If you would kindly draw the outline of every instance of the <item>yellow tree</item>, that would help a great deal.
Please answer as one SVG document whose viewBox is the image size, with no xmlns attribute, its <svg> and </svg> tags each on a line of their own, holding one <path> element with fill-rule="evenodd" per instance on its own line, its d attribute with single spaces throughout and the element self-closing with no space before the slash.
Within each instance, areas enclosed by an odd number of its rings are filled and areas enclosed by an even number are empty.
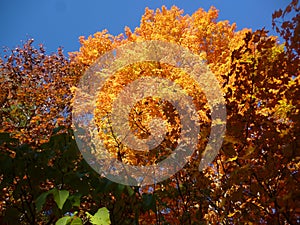
<svg viewBox="0 0 300 225">
<path fill-rule="evenodd" d="M 158 223 L 184 224 L 219 223 L 231 224 L 242 223 L 248 224 L 273 222 L 275 216 L 278 224 L 283 222 L 296 223 L 296 203 L 293 199 L 297 194 L 298 166 L 296 149 L 298 145 L 296 132 L 298 128 L 297 116 L 299 116 L 298 103 L 295 99 L 299 89 L 298 69 L 290 70 L 289 65 L 297 63 L 295 59 L 287 54 L 283 46 L 278 45 L 276 37 L 268 36 L 265 30 L 253 32 L 247 29 L 235 32 L 235 24 L 230 25 L 228 21 L 217 21 L 218 11 L 213 7 L 207 12 L 200 9 L 190 16 L 183 15 L 183 11 L 174 6 L 170 9 L 163 7 L 154 11 L 147 8 L 139 26 L 133 32 L 126 26 L 124 35 L 114 37 L 105 31 L 97 33 L 87 39 L 80 38 L 81 47 L 79 52 L 72 53 L 72 62 L 84 70 L 93 64 L 104 53 L 124 44 L 154 40 L 166 41 L 185 47 L 205 61 L 222 86 L 227 104 L 227 133 L 220 153 L 211 166 L 200 173 L 198 167 L 210 131 L 211 121 L 210 109 L 203 91 L 188 74 L 166 63 L 148 62 L 135 63 L 118 70 L 109 78 L 97 96 L 95 115 L 99 134 L 109 152 L 118 160 L 131 165 L 148 165 L 155 164 L 171 154 L 177 143 L 181 130 L 178 113 L 169 103 L 158 98 L 150 97 L 137 102 L 132 108 L 128 116 L 132 132 L 140 139 L 149 137 L 153 131 L 149 123 L 154 118 L 160 118 L 164 120 L 169 134 L 157 148 L 149 151 L 138 151 L 123 144 L 113 132 L 111 121 L 111 114 L 113 110 L 113 103 L 126 85 L 141 77 L 146 78 L 152 76 L 171 80 L 181 87 L 191 96 L 196 107 L 201 129 L 197 149 L 186 167 L 166 181 L 151 186 L 143 187 L 140 191 L 146 203 L 146 211 L 138 215 L 140 224 Z M 294 140 L 291 145 L 288 140 Z"/>
</svg>

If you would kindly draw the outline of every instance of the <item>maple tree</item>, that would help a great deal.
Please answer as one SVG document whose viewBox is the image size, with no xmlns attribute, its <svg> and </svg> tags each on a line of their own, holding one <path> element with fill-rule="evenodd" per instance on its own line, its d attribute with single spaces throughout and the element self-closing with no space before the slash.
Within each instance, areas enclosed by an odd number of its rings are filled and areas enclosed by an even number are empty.
<svg viewBox="0 0 300 225">
<path fill-rule="evenodd" d="M 132 31 L 126 26 L 124 35 L 112 36 L 105 30 L 87 38 L 80 37 L 81 49 L 77 52 L 70 53 L 70 58 L 65 57 L 60 48 L 56 54 L 46 55 L 42 46 L 34 48 L 30 40 L 0 61 L 1 81 L 0 101 L 1 143 L 1 186 L 3 193 L 0 217 L 1 223 L 50 224 L 58 220 L 83 223 L 91 219 L 95 222 L 99 207 L 106 207 L 109 211 L 111 224 L 299 224 L 299 143 L 300 123 L 299 36 L 299 8 L 297 0 L 293 0 L 284 10 L 275 11 L 273 15 L 273 26 L 286 42 L 280 45 L 277 37 L 269 36 L 265 29 L 254 31 L 247 29 L 236 31 L 236 26 L 226 21 L 218 21 L 218 11 L 213 7 L 206 13 L 202 8 L 191 15 L 184 15 L 182 10 L 174 6 L 170 9 L 163 7 L 155 11 L 146 8 L 139 27 Z M 163 119 L 169 133 L 158 147 L 150 151 L 137 151 L 121 144 L 114 134 L 109 120 L 113 102 L 126 85 L 138 78 L 154 76 L 174 81 L 193 99 L 200 122 L 201 131 L 196 150 L 184 168 L 163 182 L 141 187 L 132 187 L 112 182 L 93 171 L 82 157 L 75 141 L 71 123 L 71 109 L 74 90 L 79 80 L 100 56 L 113 49 L 125 44 L 142 42 L 148 40 L 159 40 L 181 45 L 200 57 L 208 66 L 220 83 L 226 101 L 227 117 L 226 134 L 220 152 L 211 165 L 202 171 L 197 170 L 211 129 L 211 111 L 204 93 L 187 73 L 166 63 L 140 62 L 125 66 L 108 79 L 98 96 L 95 112 L 97 125 L 100 130 L 99 134 L 112 156 L 125 163 L 132 165 L 150 165 L 168 157 L 176 146 L 181 131 L 179 115 L 171 104 L 158 98 L 149 97 L 137 102 L 131 110 L 128 118 L 131 129 L 138 138 L 148 138 L 151 132 L 149 124 L 154 117 Z M 65 217 L 61 218 L 65 213 L 71 213 Z M 86 105 L 80 106 L 87 109 Z"/>
<path fill-rule="evenodd" d="M 297 164 L 296 147 L 292 150 L 286 150 L 286 145 L 290 146 L 290 139 L 296 140 L 296 134 L 285 130 L 292 125 L 297 125 L 297 121 L 289 121 L 288 114 L 295 114 L 293 118 L 297 117 L 298 111 L 295 106 L 299 103 L 287 100 L 285 94 L 291 86 L 296 90 L 299 64 L 293 57 L 286 58 L 287 52 L 282 45 L 278 45 L 276 37 L 268 36 L 266 30 L 261 30 L 254 32 L 246 29 L 235 33 L 235 26 L 225 21 L 217 22 L 217 11 L 213 8 L 206 12 L 200 10 L 190 16 L 183 16 L 181 11 L 175 7 L 168 10 L 164 7 L 155 11 L 146 9 L 141 21 L 141 25 L 132 32 L 129 28 L 125 29 L 126 38 L 118 42 L 111 42 L 111 48 L 118 46 L 127 42 L 137 42 L 145 40 L 162 40 L 177 43 L 200 55 L 207 63 L 222 84 L 226 94 L 228 118 L 227 132 L 221 154 L 214 163 L 214 169 L 205 171 L 205 177 L 209 177 L 207 186 L 203 187 L 201 183 L 206 179 L 197 174 L 193 167 L 188 166 L 167 182 L 152 189 L 155 193 L 157 203 L 156 207 L 161 206 L 160 210 L 172 210 L 165 215 L 153 213 L 147 221 L 164 219 L 175 224 L 185 222 L 188 217 L 191 222 L 196 219 L 191 216 L 199 216 L 199 202 L 201 202 L 202 213 L 200 218 L 206 218 L 210 221 L 237 222 L 272 222 L 275 214 L 278 221 L 286 220 L 292 224 L 291 218 L 297 203 L 287 196 L 293 195 L 297 197 L 297 179 L 294 175 Z M 165 65 L 143 63 L 117 72 L 99 97 L 98 109 L 105 114 L 98 114 L 101 120 L 111 109 L 111 103 L 116 97 L 120 89 L 128 82 L 137 78 L 142 74 L 161 76 L 176 79 L 176 75 L 170 73 L 180 74 L 182 81 L 188 80 L 188 76 L 177 71 Z M 117 140 L 108 138 L 107 147 L 111 146 L 111 150 L 115 152 L 116 157 L 120 157 L 127 162 L 142 163 L 144 155 L 138 152 L 132 153 L 131 149 L 118 145 Z M 99 43 L 104 37 L 95 36 L 82 43 L 81 50 L 78 54 L 76 60 L 94 62 L 92 57 L 80 53 L 88 49 L 94 49 L 95 42 Z M 143 119 L 138 118 L 133 111 L 133 124 L 143 120 L 147 123 L 151 116 L 146 109 Z M 203 107 L 205 100 L 200 93 L 192 89 L 194 99 Z M 282 189 L 287 181 L 293 188 L 294 192 L 285 193 Z M 155 110 L 158 102 L 146 100 L 147 106 Z M 182 203 L 178 205 L 178 198 L 183 190 L 178 190 L 182 184 L 186 190 L 181 199 Z M 192 83 L 176 80 L 180 84 L 188 89 Z M 190 177 L 196 177 L 192 188 L 183 185 L 192 182 Z M 144 106 L 139 104 L 134 112 L 142 111 Z M 286 203 L 278 203 L 278 199 L 288 199 Z M 192 201 L 188 201 L 189 196 L 199 196 Z M 170 118 L 169 112 L 164 110 L 166 117 Z M 209 118 L 200 118 L 209 124 Z M 206 196 L 198 190 L 207 190 Z M 163 198 L 163 192 L 167 192 L 168 198 Z M 192 158 L 198 163 L 199 155 Z M 203 203 L 203 198 L 207 198 L 211 200 Z M 204 111 L 198 115 L 205 115 L 208 111 Z M 288 159 L 286 151 L 291 151 Z M 288 39 L 297 40 L 288 35 Z M 296 25 L 285 25 L 289 28 Z M 151 163 L 148 157 L 145 162 Z M 143 135 L 142 129 L 138 135 Z M 280 164 L 283 160 L 287 164 Z M 162 156 L 167 153 L 160 152 Z M 279 181 L 283 184 L 277 186 Z M 289 176 L 283 175 L 289 172 Z M 209 209 L 213 205 L 214 210 Z M 204 122 L 201 126 L 206 127 Z M 294 48 L 299 48 L 293 44 Z"/>
<path fill-rule="evenodd" d="M 22 142 L 40 144 L 46 142 L 49 138 L 53 129 L 57 127 L 66 125 L 70 123 L 70 99 L 70 88 L 74 83 L 75 77 L 70 69 L 69 60 L 63 55 L 63 51 L 60 47 L 56 53 L 51 55 L 46 55 L 44 47 L 40 44 L 38 48 L 33 47 L 33 38 L 24 43 L 22 47 L 18 47 L 12 50 L 6 49 L 4 60 L 1 60 L 0 68 L 1 76 L 1 82 L 0 86 L 1 90 L 1 104 L 0 115 L 1 132 L 10 132 Z"/>
</svg>

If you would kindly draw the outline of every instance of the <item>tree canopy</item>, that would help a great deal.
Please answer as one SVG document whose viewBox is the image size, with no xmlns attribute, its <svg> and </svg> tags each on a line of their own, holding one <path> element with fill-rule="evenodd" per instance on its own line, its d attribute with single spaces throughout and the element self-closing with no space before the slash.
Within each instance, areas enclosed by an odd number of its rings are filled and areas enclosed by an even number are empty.
<svg viewBox="0 0 300 225">
<path fill-rule="evenodd" d="M 299 0 L 293 0 L 286 8 L 273 12 L 273 26 L 285 43 L 280 44 L 278 37 L 269 35 L 265 29 L 253 31 L 247 28 L 236 32 L 236 24 L 218 20 L 218 10 L 213 7 L 206 12 L 202 8 L 189 16 L 175 6 L 153 10 L 146 8 L 140 24 L 134 31 L 125 26 L 124 34 L 114 36 L 104 30 L 86 38 L 80 36 L 81 49 L 66 56 L 61 48 L 51 55 L 47 55 L 42 44 L 35 48 L 33 40 L 26 41 L 22 46 L 12 50 L 7 49 L 4 57 L 0 59 L 0 185 L 1 191 L 0 224 L 194 224 L 298 224 L 300 216 L 299 207 L 300 112 L 299 47 Z M 92 169 L 83 157 L 75 140 L 74 132 L 80 132 L 72 126 L 72 109 L 75 91 L 80 91 L 78 84 L 83 75 L 104 54 L 122 45 L 153 40 L 164 41 L 182 46 L 200 57 L 216 77 L 224 94 L 227 114 L 225 137 L 219 153 L 209 167 L 199 172 L 198 167 L 210 133 L 212 124 L 211 111 L 206 96 L 201 89 L 187 73 L 166 63 L 140 62 L 123 67 L 110 77 L 97 96 L 95 115 L 96 124 L 99 130 L 99 136 L 112 156 L 129 165 L 152 165 L 169 156 L 176 147 L 182 130 L 178 113 L 170 103 L 155 97 L 148 97 L 136 103 L 128 115 L 129 124 L 136 137 L 143 139 L 151 135 L 150 121 L 155 117 L 164 120 L 168 134 L 157 148 L 147 151 L 138 151 L 121 143 L 111 128 L 112 104 L 124 87 L 138 78 L 156 77 L 171 80 L 180 86 L 193 100 L 201 127 L 196 150 L 183 168 L 167 180 L 147 186 L 128 186 L 112 182 Z"/>
</svg>

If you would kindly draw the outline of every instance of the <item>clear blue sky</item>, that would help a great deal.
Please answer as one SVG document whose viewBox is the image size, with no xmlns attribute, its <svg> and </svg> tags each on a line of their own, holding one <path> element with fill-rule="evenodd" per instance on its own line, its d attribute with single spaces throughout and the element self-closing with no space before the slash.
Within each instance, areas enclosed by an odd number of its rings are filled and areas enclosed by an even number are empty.
<svg viewBox="0 0 300 225">
<path fill-rule="evenodd" d="M 79 49 L 78 37 L 82 35 L 87 36 L 104 29 L 108 29 L 109 33 L 115 35 L 123 32 L 126 25 L 133 29 L 139 25 L 141 16 L 144 12 L 145 6 L 155 10 L 165 4 L 169 9 L 173 4 L 184 10 L 185 13 L 191 14 L 199 8 L 209 9 L 211 4 L 220 10 L 219 15 L 219 20 L 229 20 L 231 24 L 236 21 L 238 30 L 246 27 L 255 30 L 264 27 L 271 31 L 270 34 L 275 34 L 271 26 L 271 17 L 274 10 L 285 7 L 290 1 L 288 0 L 184 0 L 176 0 L 172 1 L 168 0 L 122 0 L 118 1 L 112 0 L 0 0 L 0 47 L 6 46 L 12 48 L 20 44 L 20 41 L 29 38 L 34 38 L 36 43 L 44 43 L 48 53 L 54 52 L 60 46 L 64 47 L 65 52 L 76 51 Z"/>
</svg>

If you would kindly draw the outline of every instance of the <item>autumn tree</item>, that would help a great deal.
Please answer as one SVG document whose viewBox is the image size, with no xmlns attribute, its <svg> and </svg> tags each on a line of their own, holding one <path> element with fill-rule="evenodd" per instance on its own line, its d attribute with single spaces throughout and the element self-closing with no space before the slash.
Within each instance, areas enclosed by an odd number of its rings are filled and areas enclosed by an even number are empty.
<svg viewBox="0 0 300 225">
<path fill-rule="evenodd" d="M 24 43 L 22 47 L 18 47 L 12 50 L 6 49 L 4 53 L 4 60 L 1 60 L 0 68 L 1 80 L 1 105 L 0 114 L 1 132 L 8 132 L 12 133 L 14 137 L 25 143 L 34 143 L 39 144 L 48 140 L 53 129 L 60 126 L 70 126 L 70 104 L 71 96 L 70 87 L 75 84 L 74 72 L 70 71 L 69 61 L 63 53 L 62 47 L 58 49 L 57 53 L 51 55 L 47 55 L 43 46 L 41 45 L 36 49 L 33 44 L 33 38 Z"/>
<path fill-rule="evenodd" d="M 4 224 L 52 224 L 67 213 L 74 222 L 83 223 L 89 220 L 86 212 L 96 213 L 99 207 L 107 207 L 112 224 L 297 224 L 299 220 L 299 135 L 300 131 L 299 118 L 299 8 L 297 0 L 293 0 L 285 9 L 273 13 L 273 25 L 286 43 L 280 44 L 277 37 L 269 36 L 265 29 L 254 31 L 247 29 L 236 31 L 236 26 L 226 21 L 218 21 L 218 10 L 212 7 L 207 13 L 201 8 L 191 15 L 184 15 L 183 11 L 174 6 L 170 9 L 163 7 L 154 11 L 146 8 L 139 27 L 132 31 L 127 26 L 124 33 L 114 37 L 105 30 L 87 38 L 79 37 L 81 46 L 78 52 L 70 53 L 70 59 L 63 55 L 62 49 L 51 55 L 46 54 L 42 45 L 35 49 L 31 39 L 21 47 L 8 51 L 0 63 L 0 124 L 1 167 L 0 186 L 2 190 L 0 220 Z M 140 62 L 125 66 L 111 75 L 97 96 L 94 114 L 99 136 L 113 158 L 129 165 L 153 165 L 169 156 L 177 145 L 181 130 L 180 115 L 170 103 L 154 96 L 137 101 L 128 115 L 131 131 L 140 139 L 149 137 L 153 131 L 149 125 L 153 117 L 164 120 L 168 134 L 157 148 L 147 151 L 138 151 L 123 144 L 115 135 L 110 122 L 114 102 L 125 86 L 140 78 L 156 77 L 170 80 L 180 86 L 193 99 L 201 129 L 196 150 L 184 168 L 165 181 L 142 187 L 132 187 L 112 182 L 92 170 L 79 151 L 71 125 L 73 93 L 80 93 L 79 81 L 101 56 L 113 49 L 129 44 L 156 40 L 176 44 L 186 48 L 206 63 L 220 84 L 226 102 L 227 118 L 226 133 L 223 144 L 215 160 L 203 172 L 198 169 L 202 153 L 207 143 L 212 124 L 211 111 L 204 93 L 188 73 L 167 63 L 149 62 Z M 90 110 L 84 103 L 75 109 Z M 72 127 L 75 131 L 80 133 L 80 129 Z"/>
<path fill-rule="evenodd" d="M 0 110 L 1 174 L 1 188 L 3 192 L 1 196 L 1 217 L 7 218 L 0 222 L 6 224 L 9 217 L 13 224 L 16 220 L 22 223 L 21 217 L 30 224 L 32 224 L 38 221 L 34 201 L 41 189 L 47 190 L 53 186 L 53 174 L 47 165 L 51 165 L 55 157 L 55 148 L 48 152 L 42 145 L 49 142 L 51 136 L 55 134 L 67 134 L 70 127 L 71 115 L 70 101 L 72 97 L 70 89 L 75 83 L 76 77 L 72 71 L 68 60 L 61 47 L 56 52 L 48 56 L 43 45 L 35 47 L 33 39 L 30 39 L 14 49 L 4 49 L 3 59 L 0 60 L 0 102 L 1 106 Z M 44 170 L 45 165 L 47 169 Z"/>
<path fill-rule="evenodd" d="M 297 134 L 288 130 L 297 125 L 296 118 L 298 114 L 297 103 L 287 99 L 290 88 L 297 90 L 299 69 L 295 55 L 290 55 L 283 45 L 278 44 L 277 38 L 268 35 L 266 30 L 251 31 L 246 29 L 236 33 L 235 25 L 231 25 L 226 21 L 217 22 L 218 11 L 212 7 L 207 13 L 201 9 L 190 16 L 184 15 L 182 11 L 174 6 L 169 10 L 163 7 L 154 11 L 147 8 L 139 26 L 133 33 L 129 28 L 125 28 L 126 37 L 118 36 L 117 42 L 104 31 L 86 40 L 81 39 L 82 47 L 73 60 L 78 63 L 95 62 L 96 57 L 100 55 L 103 48 L 109 46 L 108 50 L 129 42 L 138 42 L 146 40 L 161 40 L 179 44 L 188 48 L 205 60 L 222 85 L 227 100 L 227 133 L 220 153 L 211 167 L 200 173 L 196 168 L 201 154 L 193 156 L 193 162 L 188 163 L 186 167 L 167 181 L 153 186 L 143 188 L 144 194 L 152 201 L 152 212 L 143 215 L 140 220 L 143 225 L 155 221 L 159 224 L 164 222 L 189 224 L 208 221 L 215 223 L 269 223 L 275 219 L 279 224 L 286 221 L 292 224 L 297 222 L 295 212 L 297 203 L 292 196 L 297 196 L 297 144 L 291 145 L 289 140 L 296 140 Z M 152 75 L 166 77 L 185 87 L 198 103 L 199 116 L 204 115 L 201 126 L 206 128 L 210 121 L 209 112 L 201 91 L 192 88 L 188 76 L 166 65 L 159 65 L 151 63 L 141 63 L 118 71 L 103 89 L 104 94 L 100 94 L 97 109 L 99 120 L 109 114 L 111 102 L 115 99 L 121 88 L 129 82 L 142 76 Z M 119 159 L 134 164 L 143 163 L 145 157 L 121 145 L 111 132 L 106 144 Z M 146 108 L 152 108 L 152 113 L 161 114 L 156 108 L 158 104 L 157 100 L 147 100 L 136 106 L 130 117 L 132 126 L 137 126 L 139 120 L 145 123 L 152 116 Z M 287 29 L 297 29 L 296 16 L 291 23 L 286 23 L 281 34 L 286 38 L 288 46 L 293 39 L 293 48 L 298 49 L 295 38 Z M 162 117 L 171 118 L 166 106 L 162 104 Z M 143 133 L 148 131 L 142 122 L 142 128 L 137 135 L 143 138 Z M 205 139 L 199 141 L 199 153 L 205 143 Z M 289 12 L 291 7 L 298 10 L 294 1 L 285 12 Z M 154 163 L 149 158 L 146 154 L 146 163 Z M 102 46 L 98 43 L 106 43 L 109 37 L 110 43 Z M 148 197 L 149 189 L 153 195 Z M 99 126 L 103 125 L 100 121 Z"/>
</svg>

